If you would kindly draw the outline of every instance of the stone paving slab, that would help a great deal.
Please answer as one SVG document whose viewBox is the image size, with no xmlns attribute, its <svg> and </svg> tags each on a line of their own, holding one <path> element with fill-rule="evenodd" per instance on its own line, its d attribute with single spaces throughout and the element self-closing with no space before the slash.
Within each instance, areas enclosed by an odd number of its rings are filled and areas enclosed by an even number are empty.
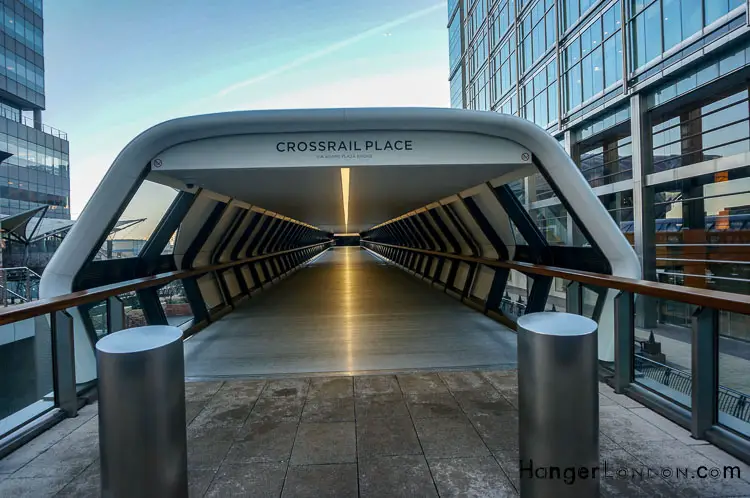
<svg viewBox="0 0 750 498">
<path fill-rule="evenodd" d="M 360 496 L 366 498 L 391 497 L 396 498 L 430 498 L 438 496 L 428 465 L 423 455 L 404 455 L 362 459 L 359 465 L 359 474 Z"/>
<path fill-rule="evenodd" d="M 519 474 L 517 390 L 515 371 L 470 371 L 367 376 L 346 376 L 187 383 L 189 495 L 193 497 L 272 496 L 276 498 L 323 497 L 492 497 L 519 496 Z M 600 388 L 600 462 L 602 497 L 750 497 L 750 467 L 705 441 L 692 440 L 689 432 L 603 384 Z M 100 497 L 100 474 L 96 404 L 84 407 L 77 418 L 65 420 L 0 461 L 0 496 L 17 498 L 72 497 Z M 700 466 L 712 469 L 737 469 L 742 477 L 696 478 L 695 473 Z M 678 470 L 689 474 L 679 477 Z"/>
</svg>

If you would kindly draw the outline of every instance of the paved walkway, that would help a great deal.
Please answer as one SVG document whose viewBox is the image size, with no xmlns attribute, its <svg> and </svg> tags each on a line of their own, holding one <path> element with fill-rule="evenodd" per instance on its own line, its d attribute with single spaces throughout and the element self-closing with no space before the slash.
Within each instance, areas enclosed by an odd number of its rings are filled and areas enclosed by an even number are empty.
<svg viewBox="0 0 750 498">
<path fill-rule="evenodd" d="M 268 380 L 197 382 L 187 384 L 187 406 L 190 497 L 384 497 L 493 497 L 518 496 L 518 446 L 517 379 L 514 371 L 485 372 L 449 372 L 370 376 L 305 377 Z M 606 461 L 608 474 L 601 479 L 603 497 L 711 497 L 750 496 L 750 468 L 710 444 L 690 439 L 688 432 L 602 384 L 600 394 L 602 470 Z M 0 497 L 99 497 L 99 473 L 96 406 L 86 406 L 77 418 L 66 420 L 0 461 Z M 690 477 L 701 466 L 723 469 L 724 465 L 738 466 L 743 478 L 702 479 L 676 476 L 677 469 L 687 469 Z M 622 478 L 624 472 L 643 471 L 647 466 L 663 474 L 669 468 L 673 477 Z"/>
<path fill-rule="evenodd" d="M 229 314 L 185 342 L 186 374 L 189 378 L 206 379 L 260 375 L 272 376 L 293 373 L 360 373 L 368 371 L 399 371 L 413 369 L 513 367 L 516 363 L 516 334 L 506 327 L 395 267 L 384 263 L 360 247 L 337 247 L 329 250 L 312 264 L 264 292 L 260 293 Z"/>
</svg>

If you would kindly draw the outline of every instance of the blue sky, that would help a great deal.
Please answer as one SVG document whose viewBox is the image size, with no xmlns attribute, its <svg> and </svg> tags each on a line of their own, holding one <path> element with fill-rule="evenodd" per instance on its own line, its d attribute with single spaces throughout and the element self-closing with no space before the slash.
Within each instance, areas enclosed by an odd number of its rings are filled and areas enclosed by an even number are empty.
<svg viewBox="0 0 750 498">
<path fill-rule="evenodd" d="M 395 106 L 449 106 L 447 23 L 446 0 L 224 0 L 213 2 L 202 0 L 130 0 L 123 2 L 85 0 L 45 1 L 46 123 L 69 133 L 71 156 L 72 213 L 76 217 L 119 151 L 139 132 L 162 121 L 179 116 L 232 110 L 306 107 Z"/>
</svg>

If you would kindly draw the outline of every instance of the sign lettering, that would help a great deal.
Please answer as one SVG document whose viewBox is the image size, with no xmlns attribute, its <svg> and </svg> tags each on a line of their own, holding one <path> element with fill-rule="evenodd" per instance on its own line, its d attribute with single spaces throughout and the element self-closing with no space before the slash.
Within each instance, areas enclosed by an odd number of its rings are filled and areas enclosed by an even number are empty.
<svg viewBox="0 0 750 498">
<path fill-rule="evenodd" d="M 319 141 L 281 141 L 276 143 L 276 150 L 279 152 L 356 152 L 367 151 L 371 152 L 378 151 L 413 151 L 413 140 L 373 140 L 359 141 L 355 140 L 343 141 L 329 140 L 325 141 L 321 140 Z"/>
</svg>

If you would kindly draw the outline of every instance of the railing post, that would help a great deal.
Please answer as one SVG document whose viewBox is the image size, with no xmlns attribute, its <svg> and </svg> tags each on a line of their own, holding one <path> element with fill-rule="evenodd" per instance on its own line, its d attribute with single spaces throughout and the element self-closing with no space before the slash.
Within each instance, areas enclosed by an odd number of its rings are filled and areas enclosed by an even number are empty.
<svg viewBox="0 0 750 498">
<path fill-rule="evenodd" d="M 166 315 L 160 301 L 157 290 L 153 287 L 152 287 L 136 291 L 146 322 L 150 325 L 166 325 L 168 322 Z"/>
<path fill-rule="evenodd" d="M 615 359 L 614 372 L 615 392 L 622 395 L 633 380 L 634 364 L 634 297 L 632 292 L 623 291 L 616 296 L 614 304 L 615 316 L 614 330 L 615 336 Z"/>
<path fill-rule="evenodd" d="M 531 280 L 533 280 L 531 289 L 529 293 L 525 313 L 543 312 L 551 289 L 552 281 L 552 277 L 537 275 L 533 275 Z M 530 275 L 526 275 L 527 279 Z"/>
<path fill-rule="evenodd" d="M 73 327 L 73 319 L 66 311 L 57 311 L 50 314 L 51 322 L 53 357 L 53 376 L 54 394 L 56 405 L 64 412 L 67 417 L 73 417 L 77 415 L 78 404 L 76 386 Z"/>
<path fill-rule="evenodd" d="M 0 268 L 0 287 L 1 287 L 0 291 L 2 298 L 2 304 L 4 307 L 7 306 L 7 278 L 6 271 Z"/>
<path fill-rule="evenodd" d="M 478 269 L 478 263 L 470 263 L 469 268 L 460 297 L 461 300 L 465 299 L 471 295 L 471 293 Z"/>
<path fill-rule="evenodd" d="M 433 284 L 437 281 L 439 282 L 440 277 L 442 273 L 446 258 L 442 257 L 437 258 L 437 263 L 431 282 Z"/>
<path fill-rule="evenodd" d="M 583 315 L 582 291 L 582 287 L 581 283 L 574 281 L 570 281 L 566 287 L 566 312 L 574 314 Z"/>
<path fill-rule="evenodd" d="M 196 277 L 190 277 L 182 280 L 187 300 L 190 305 L 194 318 L 194 323 L 200 323 L 204 321 L 210 321 L 210 317 L 201 293 L 199 287 Z"/>
<path fill-rule="evenodd" d="M 125 329 L 126 320 L 124 303 L 122 301 L 118 296 L 110 296 L 107 300 L 107 333 L 113 333 Z"/>
<path fill-rule="evenodd" d="M 507 268 L 495 268 L 493 279 L 485 305 L 485 312 L 490 310 L 497 311 L 501 305 L 507 282 L 510 272 Z"/>
<path fill-rule="evenodd" d="M 703 439 L 706 431 L 716 423 L 717 409 L 718 379 L 718 311 L 711 308 L 701 307 L 696 310 L 692 317 L 692 406 L 691 431 L 694 438 Z"/>
</svg>

